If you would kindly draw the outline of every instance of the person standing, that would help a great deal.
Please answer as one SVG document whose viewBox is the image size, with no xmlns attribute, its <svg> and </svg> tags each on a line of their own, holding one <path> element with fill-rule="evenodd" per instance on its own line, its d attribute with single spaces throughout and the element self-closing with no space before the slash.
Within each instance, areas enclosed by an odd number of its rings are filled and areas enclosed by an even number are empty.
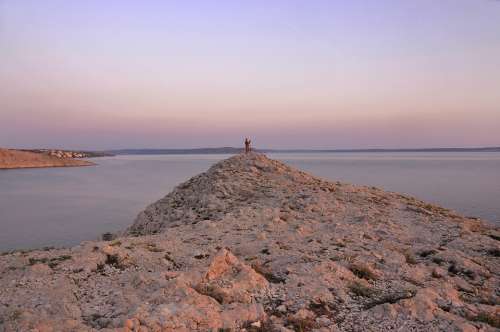
<svg viewBox="0 0 500 332">
<path fill-rule="evenodd" d="M 251 145 L 251 140 L 250 140 L 247 138 L 246 137 L 244 142 L 245 146 L 245 153 L 249 153 L 251 150 L 250 143 Z"/>
</svg>

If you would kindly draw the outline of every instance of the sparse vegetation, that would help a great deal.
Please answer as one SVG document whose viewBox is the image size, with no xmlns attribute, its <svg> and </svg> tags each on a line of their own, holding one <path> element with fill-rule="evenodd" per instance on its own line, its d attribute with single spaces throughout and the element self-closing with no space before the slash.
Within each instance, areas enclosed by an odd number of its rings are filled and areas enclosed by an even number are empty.
<svg viewBox="0 0 500 332">
<path fill-rule="evenodd" d="M 285 283 L 286 279 L 286 278 L 280 276 L 272 272 L 270 269 L 259 263 L 254 263 L 253 265 L 252 263 L 252 268 L 259 274 L 263 276 L 265 279 L 271 283 L 275 283 L 276 284 L 281 283 Z"/>
<path fill-rule="evenodd" d="M 461 268 L 463 267 L 458 266 L 456 262 L 452 262 L 448 268 L 448 272 L 453 275 L 462 275 L 466 276 L 471 279 L 475 279 L 476 278 L 476 274 L 474 271 L 467 269 Z"/>
<path fill-rule="evenodd" d="M 108 265 L 120 270 L 124 270 L 126 267 L 122 262 L 117 254 L 107 254 L 104 263 L 98 263 L 97 265 L 96 272 L 100 272 L 100 273 L 104 272 L 105 265 Z"/>
<path fill-rule="evenodd" d="M 448 268 L 448 272 L 452 274 L 458 274 L 460 271 L 457 266 L 456 263 L 452 262 Z"/>
<path fill-rule="evenodd" d="M 245 329 L 248 332 L 278 332 L 279 330 L 274 327 L 274 325 L 271 320 L 268 319 L 263 321 L 257 322 L 261 324 L 256 326 L 255 322 L 249 321 L 244 323 L 241 327 Z"/>
<path fill-rule="evenodd" d="M 419 256 L 424 258 L 435 254 L 437 253 L 437 251 L 433 249 L 429 249 L 431 250 L 424 250 L 420 252 L 419 251 Z"/>
<path fill-rule="evenodd" d="M 445 260 L 440 257 L 433 257 L 432 260 L 432 262 L 437 263 L 435 264 L 441 265 Z"/>
<path fill-rule="evenodd" d="M 50 259 L 46 257 L 38 258 L 31 257 L 28 259 L 29 263 L 29 265 L 42 264 L 46 264 L 50 267 L 53 268 L 57 266 L 60 262 L 71 259 L 73 257 L 69 255 L 62 255 L 57 257 L 51 258 Z"/>
<path fill-rule="evenodd" d="M 21 317 L 22 313 L 20 310 L 14 310 L 10 315 L 10 317 L 9 315 L 10 320 L 16 321 L 17 320 Z"/>
<path fill-rule="evenodd" d="M 53 269 L 53 268 L 58 267 L 56 266 L 60 263 L 56 262 L 49 262 L 48 265 L 49 267 Z"/>
<path fill-rule="evenodd" d="M 489 234 L 488 236 L 493 239 L 499 241 L 500 241 L 500 236 L 495 234 Z"/>
<path fill-rule="evenodd" d="M 292 326 L 295 331 L 298 332 L 304 332 L 311 331 L 316 328 L 318 327 L 318 325 L 314 319 L 314 318 L 310 317 L 300 318 L 292 316 L 288 316 L 290 317 L 287 317 L 286 324 Z"/>
<path fill-rule="evenodd" d="M 334 241 L 332 244 L 332 245 L 342 248 L 346 247 L 345 243 L 342 241 Z"/>
<path fill-rule="evenodd" d="M 378 277 L 368 265 L 361 263 L 354 263 L 349 266 L 349 268 L 353 273 L 355 275 L 359 278 L 365 279 L 368 280 L 374 280 L 378 279 Z"/>
<path fill-rule="evenodd" d="M 496 328 L 500 328 L 500 316 L 487 312 L 482 311 L 484 312 L 481 312 L 476 316 L 471 319 L 474 321 L 485 323 L 491 326 Z"/>
<path fill-rule="evenodd" d="M 105 264 L 113 266 L 119 268 L 120 262 L 118 255 L 114 254 L 107 254 L 107 255 L 106 259 Z"/>
<path fill-rule="evenodd" d="M 45 258 L 35 258 L 31 257 L 28 259 L 29 265 L 41 264 L 40 263 L 44 264 L 48 262 L 48 258 L 44 257 Z"/>
<path fill-rule="evenodd" d="M 172 264 L 175 269 L 179 269 L 181 266 L 182 265 L 178 263 L 171 257 L 169 252 L 167 252 L 164 256 L 164 257 L 168 262 L 172 263 Z"/>
<path fill-rule="evenodd" d="M 104 271 L 105 264 L 103 263 L 98 263 L 96 267 L 96 270 L 95 271 L 99 273 L 105 272 Z"/>
<path fill-rule="evenodd" d="M 403 254 L 404 254 L 406 263 L 412 265 L 418 264 L 415 256 L 410 250 L 406 250 Z"/>
<path fill-rule="evenodd" d="M 113 267 L 117 269 L 123 270 L 126 268 L 122 263 L 118 255 L 114 254 L 107 254 L 106 256 L 106 260 L 102 263 L 98 263 L 95 271 L 99 273 L 103 273 L 106 265 L 112 266 Z"/>
<path fill-rule="evenodd" d="M 165 250 L 161 248 L 158 248 L 155 243 L 147 243 L 145 246 L 148 251 L 153 252 L 164 252 Z"/>
<path fill-rule="evenodd" d="M 223 304 L 224 299 L 222 295 L 215 286 L 207 284 L 199 284 L 194 287 L 195 290 L 199 293 L 210 297 L 216 300 L 218 303 Z"/>
<path fill-rule="evenodd" d="M 335 314 L 335 307 L 332 303 L 328 303 L 321 300 L 317 300 L 319 301 L 314 301 L 310 302 L 309 306 L 309 310 L 310 310 L 315 313 L 315 315 L 319 317 L 322 316 L 333 317 Z"/>
<path fill-rule="evenodd" d="M 496 257 L 500 257 L 500 249 L 498 248 L 492 248 L 487 251 L 490 256 Z"/>
<path fill-rule="evenodd" d="M 353 281 L 349 286 L 349 290 L 355 295 L 365 297 L 370 297 L 377 293 L 377 291 L 372 288 L 367 286 L 360 282 L 356 281 Z"/>
<path fill-rule="evenodd" d="M 48 265 L 49 267 L 54 268 L 60 263 L 64 261 L 68 260 L 72 258 L 72 256 L 68 255 L 62 255 L 58 257 L 56 257 L 51 259 Z"/>
<path fill-rule="evenodd" d="M 195 255 L 194 258 L 197 259 L 204 259 L 209 257 L 211 255 L 207 254 L 197 254 L 199 255 Z"/>
<path fill-rule="evenodd" d="M 383 304 L 385 303 L 389 303 L 393 304 L 403 299 L 406 299 L 414 297 L 417 291 L 413 290 L 404 289 L 399 291 L 395 291 L 378 296 L 376 296 L 373 300 L 369 302 L 365 305 L 365 309 L 369 309 L 377 305 Z"/>
</svg>

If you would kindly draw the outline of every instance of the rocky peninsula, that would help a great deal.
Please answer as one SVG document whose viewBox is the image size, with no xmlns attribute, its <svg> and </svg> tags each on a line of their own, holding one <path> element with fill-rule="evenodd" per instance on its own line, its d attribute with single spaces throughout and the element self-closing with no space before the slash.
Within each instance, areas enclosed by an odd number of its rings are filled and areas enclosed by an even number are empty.
<svg viewBox="0 0 500 332">
<path fill-rule="evenodd" d="M 499 295 L 500 291 L 500 229 L 479 219 L 463 217 L 449 210 L 403 195 L 379 189 L 323 180 L 256 153 L 237 155 L 216 164 L 207 171 L 179 185 L 169 194 L 140 213 L 132 226 L 108 241 L 85 242 L 73 248 L 20 251 L 0 255 L 0 331 L 334 331 L 497 331 L 500 327 Z"/>
<path fill-rule="evenodd" d="M 4 149 L 0 148 L 0 169 L 29 168 L 52 167 L 62 167 L 87 166 L 94 165 L 93 163 L 85 160 L 76 159 L 72 154 L 59 153 L 50 153 L 51 149 L 49 152 L 39 151 L 35 152 L 31 151 L 16 150 L 10 149 Z M 85 157 L 83 154 L 81 157 Z"/>
<path fill-rule="evenodd" d="M 46 154 L 60 158 L 92 158 L 101 157 L 114 156 L 114 154 L 104 151 L 80 151 L 70 150 L 48 149 L 32 149 L 28 150 L 19 150 L 24 151 Z"/>
</svg>

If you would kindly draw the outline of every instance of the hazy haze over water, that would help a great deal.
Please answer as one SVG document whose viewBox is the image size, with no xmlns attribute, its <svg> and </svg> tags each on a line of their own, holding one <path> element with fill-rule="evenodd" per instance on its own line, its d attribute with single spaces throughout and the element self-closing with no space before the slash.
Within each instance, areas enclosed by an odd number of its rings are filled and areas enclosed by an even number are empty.
<svg viewBox="0 0 500 332">
<path fill-rule="evenodd" d="M 47 246 L 74 245 L 83 240 L 97 239 L 103 232 L 121 230 L 131 224 L 138 213 L 147 205 L 167 194 L 177 184 L 207 169 L 215 162 L 229 155 L 146 155 L 142 156 L 121 156 L 94 159 L 100 165 L 93 167 L 0 170 L 0 250 Z M 311 153 L 307 154 L 269 154 L 270 157 L 281 160 L 311 173 L 331 180 L 378 186 L 387 190 L 401 192 L 453 209 L 467 216 L 478 216 L 500 224 L 500 153 Z"/>
</svg>

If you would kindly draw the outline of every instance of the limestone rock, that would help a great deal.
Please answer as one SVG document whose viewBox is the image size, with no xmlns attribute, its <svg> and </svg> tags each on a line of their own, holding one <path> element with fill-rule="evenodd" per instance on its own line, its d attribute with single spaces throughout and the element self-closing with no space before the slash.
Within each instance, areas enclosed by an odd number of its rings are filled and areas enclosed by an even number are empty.
<svg viewBox="0 0 500 332">
<path fill-rule="evenodd" d="M 0 331 L 217 331 L 221 329 L 256 331 L 497 331 L 500 326 L 498 317 L 500 273 L 498 228 L 479 220 L 462 217 L 451 211 L 410 197 L 373 188 L 325 181 L 256 153 L 238 155 L 218 163 L 205 172 L 179 185 L 169 194 L 140 213 L 134 223 L 118 237 L 106 237 L 108 241 L 86 242 L 73 248 L 14 252 L 0 255 Z"/>
<path fill-rule="evenodd" d="M 268 282 L 263 276 L 258 274 L 249 266 L 240 262 L 237 258 L 226 249 L 222 249 L 214 258 L 202 280 L 197 286 L 198 290 L 215 298 L 222 303 L 231 303 L 235 302 L 246 303 L 252 303 L 255 296 L 262 296 L 268 289 Z"/>
</svg>

